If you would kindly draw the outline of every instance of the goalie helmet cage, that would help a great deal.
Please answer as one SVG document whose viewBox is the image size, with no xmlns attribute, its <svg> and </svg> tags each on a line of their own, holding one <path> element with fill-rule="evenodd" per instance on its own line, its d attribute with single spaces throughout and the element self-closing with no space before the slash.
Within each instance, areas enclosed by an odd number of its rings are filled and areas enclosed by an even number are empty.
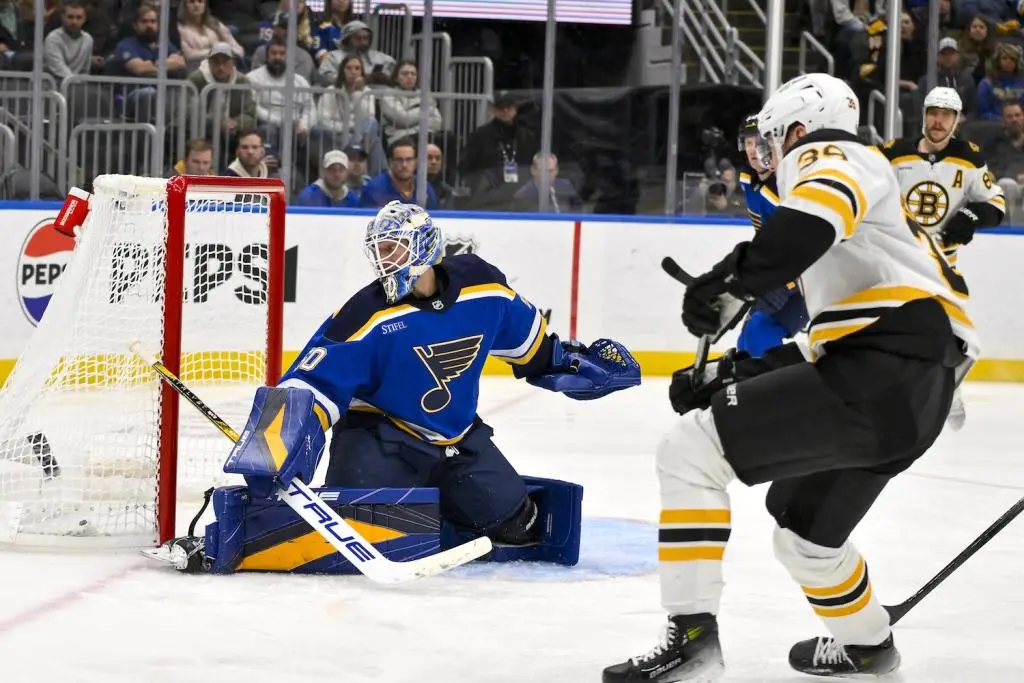
<svg viewBox="0 0 1024 683">
<path fill-rule="evenodd" d="M 108 175 L 96 178 L 88 217 L 44 316 L 0 393 L 0 543 L 13 546 L 134 547 L 163 543 L 175 535 L 177 500 L 197 500 L 206 487 L 233 482 L 221 469 L 228 450 L 222 438 L 196 414 L 179 411 L 179 396 L 128 348 L 134 341 L 157 353 L 170 371 L 190 382 L 211 407 L 235 423 L 245 423 L 256 387 L 275 384 L 280 376 L 284 285 L 285 186 L 277 179 L 185 176 L 163 179 Z"/>
</svg>

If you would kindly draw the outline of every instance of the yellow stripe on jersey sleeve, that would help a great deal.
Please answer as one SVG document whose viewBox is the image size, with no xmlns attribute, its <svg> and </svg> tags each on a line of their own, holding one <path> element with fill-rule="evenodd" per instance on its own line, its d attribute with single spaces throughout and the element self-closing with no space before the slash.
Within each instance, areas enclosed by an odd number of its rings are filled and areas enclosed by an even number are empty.
<svg viewBox="0 0 1024 683">
<path fill-rule="evenodd" d="M 771 190 L 768 186 L 763 186 L 760 190 L 761 194 L 767 198 L 772 204 L 777 206 L 780 202 L 780 200 L 776 193 Z"/>
<path fill-rule="evenodd" d="M 829 209 L 840 220 L 832 223 L 837 230 L 840 240 L 850 239 L 867 211 L 867 202 L 864 194 L 855 180 L 845 173 L 832 169 L 825 169 L 810 174 L 799 181 L 788 196 L 808 201 Z"/>
</svg>

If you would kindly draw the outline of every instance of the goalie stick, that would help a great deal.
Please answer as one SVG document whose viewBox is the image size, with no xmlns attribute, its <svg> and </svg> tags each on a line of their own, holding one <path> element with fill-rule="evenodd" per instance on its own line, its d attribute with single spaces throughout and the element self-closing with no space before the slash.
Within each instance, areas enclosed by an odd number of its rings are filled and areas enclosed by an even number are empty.
<svg viewBox="0 0 1024 683">
<path fill-rule="evenodd" d="M 381 554 L 349 524 L 298 478 L 293 478 L 287 487 L 277 486 L 277 495 L 355 567 L 372 581 L 386 584 L 399 583 L 434 575 L 481 557 L 492 550 L 492 541 L 486 537 L 481 537 L 458 546 L 424 558 L 403 562 L 391 561 Z M 240 435 L 234 430 L 197 396 L 154 355 L 146 351 L 138 341 L 128 347 L 155 370 L 157 374 L 199 411 L 227 437 L 235 443 Z"/>
<path fill-rule="evenodd" d="M 1021 498 L 940 571 L 920 589 L 908 599 L 896 605 L 884 606 L 890 617 L 890 624 L 894 625 L 924 598 L 954 572 L 1012 521 L 1024 511 L 1024 498 Z"/>
</svg>

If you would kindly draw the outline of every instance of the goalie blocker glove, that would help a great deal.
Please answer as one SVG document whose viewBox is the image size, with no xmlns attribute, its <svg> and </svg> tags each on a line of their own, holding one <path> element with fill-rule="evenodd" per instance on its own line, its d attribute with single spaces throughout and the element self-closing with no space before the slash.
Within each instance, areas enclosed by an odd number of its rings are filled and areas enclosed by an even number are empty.
<svg viewBox="0 0 1024 683">
<path fill-rule="evenodd" d="M 326 414 L 315 402 L 313 393 L 306 389 L 296 388 L 260 387 L 256 392 L 252 409 L 246 426 L 224 465 L 224 472 L 243 475 L 254 497 L 270 497 L 275 487 L 275 480 L 286 488 L 295 476 L 307 485 L 315 472 L 326 443 L 325 432 L 328 425 Z"/>
</svg>

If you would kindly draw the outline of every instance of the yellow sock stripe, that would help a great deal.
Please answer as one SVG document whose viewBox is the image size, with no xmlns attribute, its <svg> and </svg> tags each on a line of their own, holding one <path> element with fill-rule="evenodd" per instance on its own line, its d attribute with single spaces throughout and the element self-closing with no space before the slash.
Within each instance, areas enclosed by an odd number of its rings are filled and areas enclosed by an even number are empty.
<svg viewBox="0 0 1024 683">
<path fill-rule="evenodd" d="M 689 546 L 687 547 L 663 547 L 658 549 L 658 560 L 664 562 L 678 562 L 702 560 L 722 560 L 724 555 L 725 546 Z"/>
<path fill-rule="evenodd" d="M 811 587 L 800 585 L 806 596 L 811 597 L 834 597 L 842 595 L 848 592 L 858 584 L 861 580 L 866 566 L 862 557 L 860 558 L 856 567 L 852 574 L 845 580 L 841 583 L 830 587 Z"/>
<path fill-rule="evenodd" d="M 858 600 L 851 604 L 837 607 L 826 607 L 812 606 L 816 614 L 823 617 L 835 618 L 848 616 L 856 613 L 862 610 L 868 603 L 872 594 L 872 590 L 869 583 L 867 588 L 862 596 Z"/>
<path fill-rule="evenodd" d="M 727 509 L 665 509 L 661 511 L 659 524 L 731 524 L 731 511 Z"/>
</svg>

